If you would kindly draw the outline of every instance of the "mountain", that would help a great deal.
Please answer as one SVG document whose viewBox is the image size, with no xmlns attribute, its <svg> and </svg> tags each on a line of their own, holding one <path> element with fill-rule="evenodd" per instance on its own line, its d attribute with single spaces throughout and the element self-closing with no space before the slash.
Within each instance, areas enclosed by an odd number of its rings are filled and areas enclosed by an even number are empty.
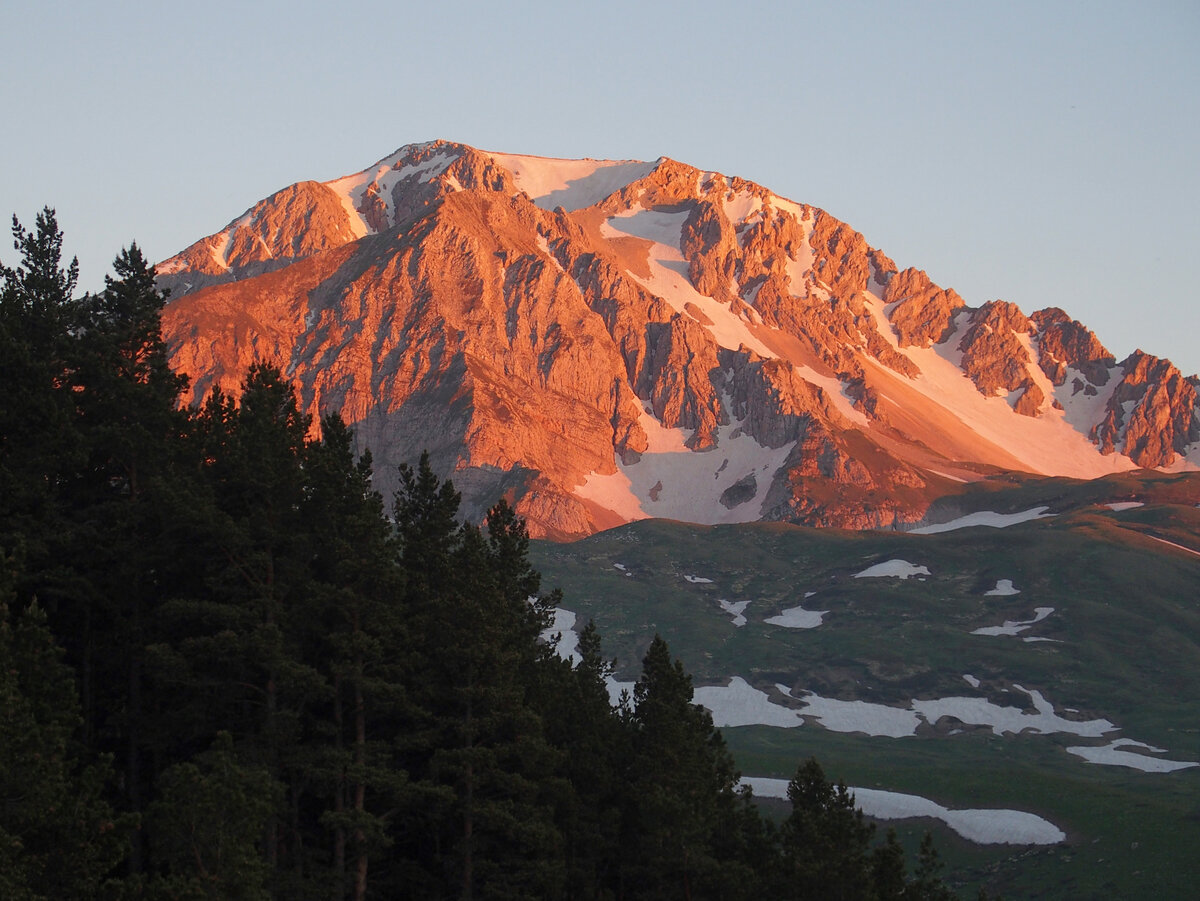
<svg viewBox="0 0 1200 901">
<path fill-rule="evenodd" d="M 779 197 L 757 184 L 661 158 L 655 162 L 564 160 L 495 153 L 439 140 L 405 147 L 356 174 L 325 183 L 303 181 L 262 200 L 221 230 L 158 265 L 160 284 L 173 292 L 163 320 L 175 367 L 191 376 L 194 402 L 217 386 L 233 393 L 255 360 L 274 361 L 292 378 L 307 413 L 339 412 L 374 455 L 378 486 L 389 494 L 396 466 L 429 449 L 435 470 L 453 479 L 472 517 L 506 494 L 537 537 L 572 538 L 649 516 L 709 524 L 770 520 L 855 528 L 901 527 L 950 517 L 967 485 L 1009 471 L 1087 479 L 1141 467 L 1175 471 L 1200 466 L 1198 380 L 1140 349 L 1119 363 L 1086 327 L 1055 307 L 1027 315 L 1011 303 L 991 301 L 976 309 L 917 269 L 902 270 L 851 227 L 819 209 Z"/>
</svg>

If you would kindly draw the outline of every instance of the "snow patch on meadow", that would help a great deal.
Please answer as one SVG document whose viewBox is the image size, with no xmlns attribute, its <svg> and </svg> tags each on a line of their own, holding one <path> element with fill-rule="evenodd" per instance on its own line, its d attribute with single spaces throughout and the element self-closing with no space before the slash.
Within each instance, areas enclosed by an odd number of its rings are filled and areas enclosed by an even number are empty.
<svg viewBox="0 0 1200 901">
<path fill-rule="evenodd" d="M 732 624 L 736 627 L 743 627 L 747 622 L 744 612 L 752 601 L 746 601 L 732 602 L 722 599 L 717 601 L 721 609 L 733 617 Z"/>
<path fill-rule="evenodd" d="M 910 576 L 931 575 L 930 569 L 922 565 L 916 565 L 901 559 L 893 559 L 872 566 L 856 574 L 854 578 L 894 577 L 907 580 Z"/>
<path fill-rule="evenodd" d="M 817 719 L 823 727 L 831 731 L 848 733 L 859 732 L 875 736 L 901 737 L 914 735 L 921 722 L 920 718 L 913 710 L 861 701 L 847 701 L 825 698 L 809 691 L 804 698 L 797 698 L 806 705 L 799 713 Z M 776 688 L 787 697 L 795 697 L 789 688 L 777 683 Z"/>
<path fill-rule="evenodd" d="M 997 581 L 995 588 L 985 592 L 985 596 L 1012 596 L 1020 593 L 1020 591 L 1014 587 L 1012 580 L 1006 579 L 1002 579 Z"/>
<path fill-rule="evenodd" d="M 1054 611 L 1054 607 L 1036 607 L 1035 612 L 1035 617 L 1027 621 L 1007 621 L 1001 626 L 984 627 L 973 630 L 970 634 L 993 636 L 1015 636 L 1048 617 Z"/>
<path fill-rule="evenodd" d="M 925 817 L 938 819 L 967 840 L 980 844 L 1010 844 L 1033 845 L 1057 844 L 1065 839 L 1065 833 L 1049 821 L 1032 813 L 1008 809 L 951 809 L 920 796 L 876 789 L 849 787 L 856 805 L 867 816 L 882 820 L 893 820 Z M 787 799 L 788 780 L 764 777 L 742 777 L 741 784 L 749 786 L 758 797 Z"/>
<path fill-rule="evenodd" d="M 1103 505 L 1112 511 L 1119 512 L 1144 506 L 1144 502 L 1130 501 L 1126 501 L 1124 502 L 1115 502 Z"/>
<path fill-rule="evenodd" d="M 818 627 L 823 623 L 823 616 L 831 611 L 818 611 L 806 610 L 802 605 L 783 610 L 780 614 L 764 619 L 765 623 L 785 628 L 800 629 L 809 629 Z"/>
<path fill-rule="evenodd" d="M 1054 514 L 1046 514 L 1047 506 L 1041 506 L 1010 514 L 1005 514 L 988 511 L 975 512 L 943 523 L 930 525 L 910 530 L 912 534 L 934 534 L 966 528 L 984 526 L 994 528 L 1004 528 L 1021 523 L 1054 516 Z"/>
<path fill-rule="evenodd" d="M 717 727 L 726 727 L 752 725 L 766 725 L 792 729 L 804 724 L 795 710 L 771 701 L 766 693 L 749 685 L 743 678 L 734 676 L 726 686 L 702 686 L 694 690 L 693 701 L 709 710 Z"/>
<path fill-rule="evenodd" d="M 1166 750 L 1128 739 L 1120 739 L 1103 746 L 1073 746 L 1066 749 L 1069 753 L 1074 754 L 1092 763 L 1104 765 L 1124 766 L 1147 772 L 1165 773 L 1193 767 L 1200 766 L 1200 762 L 1176 761 L 1153 757 L 1120 749 L 1126 747 L 1137 747 L 1155 754 L 1166 753 Z"/>
<path fill-rule="evenodd" d="M 1116 725 L 1105 719 L 1079 721 L 1066 719 L 1055 713 L 1053 705 L 1037 690 L 1028 690 L 1014 683 L 1013 688 L 1029 696 L 1036 712 L 1030 713 L 1020 708 L 997 705 L 985 698 L 955 697 L 912 701 L 912 708 L 931 724 L 935 724 L 944 717 L 957 719 L 965 724 L 989 726 L 996 735 L 1008 734 L 1019 735 L 1027 730 L 1034 734 L 1066 733 L 1087 737 L 1099 737 L 1119 729 Z"/>
</svg>

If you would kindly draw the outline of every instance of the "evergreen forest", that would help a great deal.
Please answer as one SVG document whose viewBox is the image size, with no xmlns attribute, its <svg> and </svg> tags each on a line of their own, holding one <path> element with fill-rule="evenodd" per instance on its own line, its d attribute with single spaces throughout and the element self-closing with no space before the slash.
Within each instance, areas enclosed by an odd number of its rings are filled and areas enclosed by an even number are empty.
<svg viewBox="0 0 1200 901">
<path fill-rule="evenodd" d="M 542 636 L 560 599 L 530 566 L 525 525 L 501 499 L 481 524 L 461 521 L 458 493 L 422 459 L 400 469 L 398 492 L 386 500 L 373 489 L 370 455 L 356 456 L 352 433 L 336 414 L 315 423 L 302 414 L 288 381 L 268 361 L 254 367 L 236 397 L 214 390 L 197 409 L 180 403 L 187 380 L 170 369 L 158 319 L 165 299 L 136 243 L 119 253 L 102 292 L 77 296 L 77 264 L 66 262 L 55 212 L 45 208 L 29 230 L 13 217 L 14 254 L 0 269 L 0 896 L 8 901 L 264 899 L 952 899 L 931 841 L 910 861 L 892 833 L 881 836 L 814 759 L 800 766 L 789 788 L 790 812 L 766 817 L 745 788 L 711 716 L 692 702 L 692 680 L 661 638 L 653 640 L 632 694 L 613 705 L 605 682 L 613 667 L 593 626 L 581 629 L 577 656 L 567 661 Z"/>
</svg>

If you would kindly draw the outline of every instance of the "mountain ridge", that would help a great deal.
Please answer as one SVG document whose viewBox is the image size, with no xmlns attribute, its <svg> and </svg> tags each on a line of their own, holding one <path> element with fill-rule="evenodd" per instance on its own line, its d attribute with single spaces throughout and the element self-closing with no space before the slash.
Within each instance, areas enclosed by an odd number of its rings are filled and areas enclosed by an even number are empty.
<svg viewBox="0 0 1200 901">
<path fill-rule="evenodd" d="M 217 385 L 233 393 L 255 359 L 274 361 L 291 377 L 309 414 L 339 411 L 374 455 L 384 491 L 396 466 L 429 448 L 436 469 L 464 492 L 464 511 L 478 516 L 497 495 L 508 495 L 536 535 L 570 538 L 650 515 L 707 523 L 771 519 L 847 527 L 901 527 L 921 522 L 932 502 L 983 476 L 1011 470 L 1085 478 L 1134 468 L 1191 469 L 1200 464 L 1200 432 L 1195 377 L 1185 378 L 1170 362 L 1138 351 L 1119 363 L 1084 325 L 1054 307 L 1027 316 L 1013 304 L 993 300 L 976 309 L 917 269 L 900 269 L 853 228 L 820 209 L 778 197 L 760 185 L 674 162 L 559 160 L 483 151 L 439 140 L 401 148 L 365 170 L 328 182 L 301 182 L 277 192 L 159 266 L 160 285 L 174 291 L 163 320 L 175 367 L 193 377 L 193 402 Z"/>
</svg>

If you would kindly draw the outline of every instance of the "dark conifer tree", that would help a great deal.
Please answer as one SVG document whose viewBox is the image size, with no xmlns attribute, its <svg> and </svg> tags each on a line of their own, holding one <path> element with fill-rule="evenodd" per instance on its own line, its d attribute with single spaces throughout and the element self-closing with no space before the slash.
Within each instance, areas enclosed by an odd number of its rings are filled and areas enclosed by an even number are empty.
<svg viewBox="0 0 1200 901">
<path fill-rule="evenodd" d="M 853 796 L 843 783 L 830 784 L 817 760 L 811 759 L 800 766 L 788 786 L 788 795 L 793 811 L 783 825 L 782 836 L 791 899 L 859 899 L 867 897 L 870 890 L 870 843 L 875 829 L 855 806 Z"/>
<path fill-rule="evenodd" d="M 642 674 L 635 686 L 632 725 L 633 752 L 628 778 L 629 793 L 625 805 L 625 826 L 623 894 L 631 898 L 708 897 L 719 865 L 714 842 L 719 829 L 730 825 L 723 814 L 729 811 L 739 777 L 729 753 L 707 710 L 692 703 L 693 685 L 680 662 L 672 659 L 666 642 L 656 634 L 643 661 Z"/>
<path fill-rule="evenodd" d="M 133 822 L 116 816 L 104 797 L 112 774 L 106 759 L 87 760 L 79 740 L 80 716 L 74 678 L 51 634 L 44 613 L 34 604 L 17 616 L 9 611 L 12 587 L 10 560 L 0 557 L 0 897 L 22 901 L 95 898 L 125 851 Z"/>
</svg>

